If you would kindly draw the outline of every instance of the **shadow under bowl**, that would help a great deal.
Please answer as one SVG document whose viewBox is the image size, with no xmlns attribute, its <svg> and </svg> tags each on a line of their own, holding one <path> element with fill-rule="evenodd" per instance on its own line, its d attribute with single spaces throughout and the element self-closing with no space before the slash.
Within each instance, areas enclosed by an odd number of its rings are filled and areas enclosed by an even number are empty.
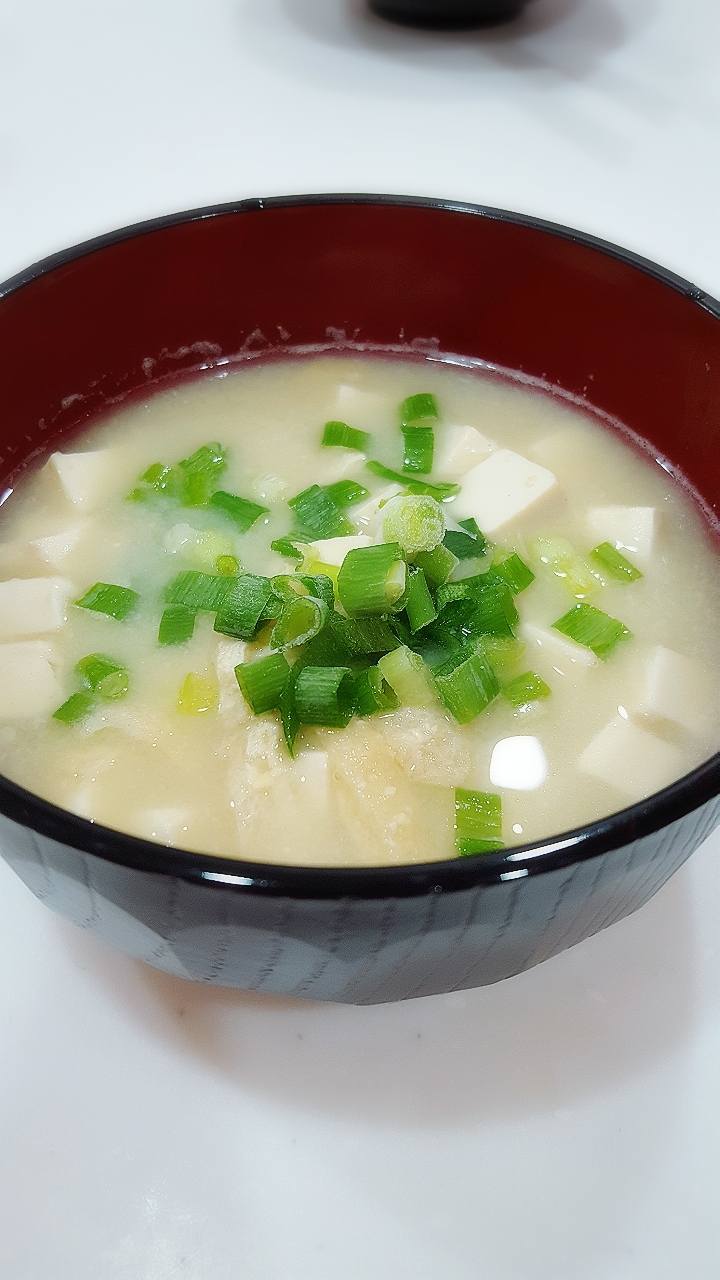
<svg viewBox="0 0 720 1280">
<path fill-rule="evenodd" d="M 500 25 L 515 19 L 528 4 L 528 0 L 369 0 L 369 7 L 377 15 L 387 20 L 407 26 L 439 30 L 457 30 Z"/>
<path fill-rule="evenodd" d="M 415 355 L 447 352 L 523 373 L 580 398 L 631 428 L 682 472 L 711 513 L 720 501 L 720 305 L 694 287 L 642 258 L 583 234 L 513 213 L 438 200 L 350 195 L 253 200 L 180 214 L 122 230 L 46 259 L 0 287 L 0 344 L 4 409 L 0 434 L 0 495 L 37 461 L 113 405 L 195 372 L 308 348 L 342 353 L 362 343 Z M 522 971 L 622 918 L 645 903 L 714 828 L 720 817 L 720 755 L 660 793 L 598 822 L 547 840 L 495 854 L 412 866 L 346 869 L 295 867 L 240 861 L 172 849 L 90 823 L 0 777 L 0 844 L 3 855 L 34 893 L 64 916 L 160 969 L 207 983 L 360 1005 L 489 984 Z"/>
</svg>

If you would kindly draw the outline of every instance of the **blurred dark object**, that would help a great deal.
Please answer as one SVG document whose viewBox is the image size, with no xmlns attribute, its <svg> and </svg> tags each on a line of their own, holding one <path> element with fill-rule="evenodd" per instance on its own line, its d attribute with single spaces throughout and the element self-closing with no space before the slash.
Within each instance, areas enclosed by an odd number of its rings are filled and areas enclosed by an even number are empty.
<svg viewBox="0 0 720 1280">
<path fill-rule="evenodd" d="M 526 6 L 529 0 L 369 0 L 370 9 L 380 17 L 405 25 L 436 29 L 457 29 L 497 25 L 515 19 Z"/>
</svg>

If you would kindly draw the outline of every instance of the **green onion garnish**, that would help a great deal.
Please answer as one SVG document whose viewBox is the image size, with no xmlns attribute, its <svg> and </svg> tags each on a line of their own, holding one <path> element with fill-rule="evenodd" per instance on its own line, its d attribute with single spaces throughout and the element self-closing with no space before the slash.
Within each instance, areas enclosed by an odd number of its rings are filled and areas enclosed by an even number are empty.
<svg viewBox="0 0 720 1280">
<path fill-rule="evenodd" d="M 441 543 L 430 552 L 422 552 L 415 556 L 414 560 L 418 567 L 422 568 L 429 586 L 434 589 L 446 582 L 458 563 L 458 558 Z"/>
<path fill-rule="evenodd" d="M 211 443 L 200 447 L 188 458 L 180 461 L 178 465 L 188 474 L 203 474 L 212 476 L 216 478 L 224 472 L 227 466 L 225 449 L 218 443 Z"/>
<path fill-rule="evenodd" d="M 325 602 L 329 609 L 334 609 L 335 591 L 332 579 L 325 574 L 315 574 L 311 575 L 297 575 L 299 581 L 309 595 Z"/>
<path fill-rule="evenodd" d="M 351 653 L 347 642 L 348 638 L 346 627 L 349 620 L 342 619 L 336 612 L 330 611 L 326 625 L 305 647 L 297 661 L 301 665 L 339 667 L 347 666 L 355 653 Z"/>
<path fill-rule="evenodd" d="M 493 565 L 491 572 L 504 580 L 514 594 L 518 594 L 527 588 L 535 579 L 535 575 L 518 554 L 512 553 L 504 559 Z"/>
<path fill-rule="evenodd" d="M 584 646 L 590 649 L 601 659 L 606 659 L 622 639 L 632 638 L 632 634 L 625 625 L 589 604 L 582 602 L 577 604 L 567 613 L 552 625 L 557 630 Z"/>
<path fill-rule="evenodd" d="M 172 604 L 165 608 L 160 621 L 158 633 L 158 643 L 165 646 L 184 643 L 192 637 L 194 630 L 196 614 L 194 610 L 182 604 Z"/>
<path fill-rule="evenodd" d="M 340 601 L 346 613 L 351 617 L 386 613 L 393 608 L 404 594 L 406 582 L 406 566 L 398 543 L 386 543 L 372 546 L 352 549 L 346 555 L 338 575 L 337 588 Z"/>
<path fill-rule="evenodd" d="M 604 542 L 592 550 L 589 555 L 599 566 L 602 570 L 606 572 L 612 577 L 620 581 L 629 582 L 635 581 L 643 577 L 642 573 L 623 555 L 609 542 Z"/>
<path fill-rule="evenodd" d="M 432 469 L 434 450 L 434 431 L 432 427 L 423 425 L 403 427 L 402 431 L 404 443 L 403 460 L 402 468 L 403 474 L 418 475 L 429 475 Z"/>
<path fill-rule="evenodd" d="M 477 633 L 512 634 L 512 627 L 518 622 L 518 615 L 510 589 L 504 581 L 498 581 L 488 574 L 482 574 L 453 583 L 442 584 L 437 590 L 436 600 L 438 611 L 442 612 L 450 603 L 469 600 L 473 604 L 472 614 L 466 610 L 462 616 L 473 617 L 472 630 Z"/>
<path fill-rule="evenodd" d="M 300 726 L 300 722 L 295 701 L 295 686 L 302 667 L 297 663 L 289 672 L 277 704 L 282 722 L 284 735 L 290 756 L 294 756 L 294 745 Z"/>
<path fill-rule="evenodd" d="M 91 690 L 97 690 L 104 679 L 114 674 L 126 672 L 122 664 L 104 654 L 96 653 L 82 658 L 76 663 L 75 670 L 82 679 L 84 685 Z"/>
<path fill-rule="evenodd" d="M 484 547 L 486 541 L 476 521 L 472 516 L 457 522 L 461 528 L 480 541 Z"/>
<path fill-rule="evenodd" d="M 272 633 L 270 644 L 273 649 L 284 650 L 306 643 L 321 631 L 328 618 L 328 606 L 324 601 L 308 596 L 300 596 L 284 604 Z"/>
<path fill-rule="evenodd" d="M 532 547 L 540 562 L 544 565 L 569 588 L 573 595 L 580 599 L 597 590 L 600 584 L 597 576 L 575 551 L 571 544 L 562 538 L 537 538 Z"/>
<path fill-rule="evenodd" d="M 354 526 L 349 522 L 340 509 L 324 489 L 317 485 L 312 485 L 287 503 L 295 513 L 302 528 L 310 533 L 314 539 L 324 539 L 340 536 L 352 535 L 356 532 Z"/>
<path fill-rule="evenodd" d="M 439 412 L 435 396 L 431 393 L 418 393 L 405 399 L 400 406 L 400 427 L 413 427 L 430 420 L 439 421 Z"/>
<path fill-rule="evenodd" d="M 127 671 L 122 668 L 105 676 L 99 683 L 97 687 L 97 692 L 100 697 L 106 700 L 117 700 L 125 696 L 129 690 L 129 679 Z"/>
<path fill-rule="evenodd" d="M 132 490 L 127 496 L 130 501 L 144 501 L 155 494 L 167 497 L 180 497 L 183 483 L 183 476 L 174 469 L 159 462 L 150 466 L 139 479 L 139 487 Z"/>
<path fill-rule="evenodd" d="M 214 708 L 218 701 L 219 693 L 216 683 L 195 673 L 188 673 L 179 691 L 177 703 L 177 710 L 182 713 L 196 715 L 201 714 Z"/>
<path fill-rule="evenodd" d="M 439 666 L 432 668 L 432 674 L 439 696 L 446 707 L 460 724 L 468 723 L 484 710 L 500 691 L 496 675 L 482 650 L 470 644 Z"/>
<path fill-rule="evenodd" d="M 369 490 L 355 481 L 347 479 L 338 481 L 330 485 L 324 487 L 324 491 L 333 502 L 339 507 L 346 507 L 370 497 Z"/>
<path fill-rule="evenodd" d="M 338 636 L 346 647 L 348 657 L 361 657 L 371 654 L 382 654 L 390 651 L 398 646 L 397 637 L 385 619 L 377 615 L 365 617 L 344 619 L 336 614 L 330 617 Z M 330 665 L 345 665 L 336 663 Z"/>
<path fill-rule="evenodd" d="M 437 501 L 428 495 L 398 495 L 388 501 L 382 512 L 382 530 L 384 540 L 389 543 L 398 543 L 404 554 L 411 557 L 432 551 L 442 542 L 445 529 L 445 519 L 442 509 Z"/>
<path fill-rule="evenodd" d="M 547 684 L 536 673 L 529 671 L 517 677 L 502 687 L 502 693 L 512 705 L 518 708 L 547 697 L 551 695 L 551 691 Z"/>
<path fill-rule="evenodd" d="M 379 462 L 373 460 L 365 463 L 366 467 L 375 475 L 381 478 L 398 483 L 411 493 L 431 496 L 440 502 L 455 496 L 460 492 L 460 485 L 453 483 L 431 483 L 413 478 L 391 469 Z"/>
<path fill-rule="evenodd" d="M 258 715 L 278 707 L 283 690 L 288 679 L 290 668 L 282 653 L 273 653 L 253 662 L 240 664 L 235 667 L 235 675 L 243 695 L 254 713 Z"/>
<path fill-rule="evenodd" d="M 240 561 L 234 555 L 225 554 L 217 556 L 216 565 L 216 569 L 219 576 L 236 576 L 240 573 L 241 567 Z"/>
<path fill-rule="evenodd" d="M 212 575 L 193 570 L 180 572 L 166 587 L 164 593 L 165 601 L 169 604 L 180 604 L 196 612 L 201 611 L 215 612 L 221 607 L 227 595 L 233 588 L 237 580 L 224 575 Z"/>
<path fill-rule="evenodd" d="M 429 678 L 429 671 L 420 655 L 404 645 L 400 645 L 380 659 L 377 665 L 383 677 L 395 692 L 401 704 L 408 706 L 431 706 L 437 702 Z"/>
<path fill-rule="evenodd" d="M 443 538 L 443 544 L 459 561 L 478 557 L 483 554 L 486 544 L 484 539 L 479 539 L 466 532 L 454 530 L 447 530 Z"/>
<path fill-rule="evenodd" d="M 354 683 L 350 669 L 345 667 L 321 667 L 305 666 L 299 673 L 295 687 L 295 705 L 300 723 L 338 728 L 345 728 L 354 713 Z"/>
<path fill-rule="evenodd" d="M 93 709 L 95 702 L 93 694 L 89 692 L 75 692 L 53 713 L 53 718 L 68 725 L 72 725 L 78 722 L 90 713 Z"/>
<path fill-rule="evenodd" d="M 270 579 L 247 573 L 236 580 L 231 580 L 231 589 L 226 595 L 216 614 L 214 630 L 219 633 L 238 638 L 248 640 L 253 637 L 264 610 L 273 593 Z"/>
<path fill-rule="evenodd" d="M 97 583 L 79 599 L 74 602 L 76 606 L 97 612 L 121 621 L 125 619 L 134 609 L 139 601 L 140 597 L 137 593 L 128 588 L 112 584 Z"/>
<path fill-rule="evenodd" d="M 281 555 L 299 562 L 303 560 L 304 556 L 303 552 L 299 551 L 292 541 L 288 538 L 282 538 L 270 542 L 271 550 Z"/>
<path fill-rule="evenodd" d="M 321 444 L 325 446 L 337 446 L 360 451 L 366 451 L 371 439 L 369 434 L 349 426 L 343 422 L 335 421 L 330 421 L 325 424 Z"/>
<path fill-rule="evenodd" d="M 437 616 L 437 610 L 429 590 L 425 576 L 421 568 L 411 567 L 409 571 L 409 583 L 405 607 L 412 634 L 432 622 Z"/>
<path fill-rule="evenodd" d="M 261 516 L 268 513 L 268 508 L 233 494 L 218 490 L 210 496 L 208 502 L 209 506 L 222 512 L 234 523 L 240 533 L 246 533 Z"/>
<path fill-rule="evenodd" d="M 356 675 L 354 683 L 355 713 L 360 716 L 366 716 L 395 710 L 399 705 L 399 700 L 390 685 L 384 678 L 378 666 L 372 666 Z"/>
<path fill-rule="evenodd" d="M 503 848 L 502 833 L 502 804 L 500 795 L 457 788 L 455 792 L 455 819 L 456 849 L 459 857 L 493 852 Z"/>
<path fill-rule="evenodd" d="M 519 664 L 525 653 L 526 645 L 518 638 L 513 636 L 490 634 L 483 634 L 476 641 L 476 647 L 482 650 L 497 676 L 504 675 Z"/>
</svg>

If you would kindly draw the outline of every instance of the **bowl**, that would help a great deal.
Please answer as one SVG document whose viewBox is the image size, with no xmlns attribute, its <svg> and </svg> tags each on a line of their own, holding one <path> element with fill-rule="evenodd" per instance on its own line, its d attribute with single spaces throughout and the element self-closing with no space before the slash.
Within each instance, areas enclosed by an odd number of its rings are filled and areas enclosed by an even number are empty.
<svg viewBox="0 0 720 1280">
<path fill-rule="evenodd" d="M 530 0 L 369 0 L 370 9 L 381 17 L 404 25 L 432 29 L 463 29 L 498 25 L 512 20 L 518 16 L 527 5 Z"/>
<path fill-rule="evenodd" d="M 430 199 L 343 195 L 260 199 L 181 213 L 115 232 L 46 259 L 0 286 L 0 343 L 4 408 L 0 433 L 0 499 L 21 471 L 109 406 L 218 363 L 254 361 L 295 348 L 340 352 L 365 346 L 422 353 L 452 352 L 536 377 L 577 397 L 630 427 L 681 470 L 711 514 L 720 502 L 720 304 L 686 282 L 632 253 L 568 229 L 500 210 Z M 598 822 L 500 853 L 412 866 L 342 869 L 290 867 L 263 862 L 263 849 L 252 863 L 168 848 L 86 821 L 0 777 L 0 844 L 6 860 L 35 894 L 57 912 L 151 965 L 198 981 L 284 995 L 361 1004 L 401 999 L 498 982 L 559 952 L 642 907 L 712 830 L 720 817 L 720 754 L 663 791 Z"/>
</svg>

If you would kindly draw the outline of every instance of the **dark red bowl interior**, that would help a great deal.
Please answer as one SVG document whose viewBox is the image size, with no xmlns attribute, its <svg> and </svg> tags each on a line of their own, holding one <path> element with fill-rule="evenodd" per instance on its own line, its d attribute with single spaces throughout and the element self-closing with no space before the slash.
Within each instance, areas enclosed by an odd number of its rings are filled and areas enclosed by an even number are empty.
<svg viewBox="0 0 720 1280">
<path fill-rule="evenodd" d="M 255 201 L 172 217 L 126 230 L 56 256 L 8 282 L 0 291 L 3 412 L 0 422 L 0 483 L 11 484 L 16 471 L 119 399 L 218 359 L 346 340 L 377 345 L 405 343 L 476 358 L 541 379 L 581 398 L 627 425 L 680 470 L 714 514 L 720 494 L 720 307 L 691 285 L 630 254 L 564 229 L 494 210 L 409 199 L 347 196 Z M 685 811 L 706 796 L 688 796 L 682 800 Z M 717 768 L 703 786 L 717 789 Z M 659 809 L 651 823 L 662 825 Z"/>
</svg>

